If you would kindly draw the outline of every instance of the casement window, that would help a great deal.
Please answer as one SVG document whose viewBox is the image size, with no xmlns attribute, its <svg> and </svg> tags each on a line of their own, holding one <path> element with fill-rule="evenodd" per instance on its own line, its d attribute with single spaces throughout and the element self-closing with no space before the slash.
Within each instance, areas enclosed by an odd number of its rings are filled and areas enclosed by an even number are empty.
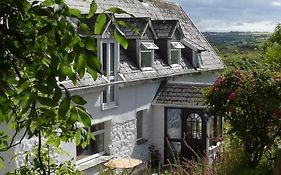
<svg viewBox="0 0 281 175">
<path fill-rule="evenodd" d="M 102 41 L 101 49 L 100 53 L 102 65 L 103 75 L 110 81 L 114 80 L 118 70 L 119 60 L 119 56 L 120 52 L 119 49 L 119 45 L 116 41 L 110 40 L 106 40 Z"/>
<path fill-rule="evenodd" d="M 117 85 L 110 85 L 106 87 L 102 92 L 102 104 L 107 105 L 112 104 L 116 104 L 117 90 Z"/>
<path fill-rule="evenodd" d="M 181 49 L 185 48 L 185 47 L 182 43 L 178 42 L 171 42 L 170 45 L 170 65 L 176 64 L 180 64 L 181 53 Z"/>
<path fill-rule="evenodd" d="M 143 111 L 138 111 L 136 115 L 136 121 L 137 135 L 137 140 L 139 140 L 143 139 Z"/>
<path fill-rule="evenodd" d="M 77 146 L 76 149 L 76 159 L 78 163 L 82 163 L 98 157 L 105 154 L 105 122 L 97 124 L 91 126 L 89 129 L 91 133 L 95 136 L 95 140 L 91 140 L 88 146 L 84 148 L 80 147 L 82 146 Z"/>
<path fill-rule="evenodd" d="M 152 42 L 141 42 L 140 58 L 140 62 L 141 68 L 149 68 L 153 67 L 154 59 L 154 51 L 155 49 L 159 49 L 158 46 L 157 46 Z"/>
<path fill-rule="evenodd" d="M 193 51 L 193 61 L 192 59 L 193 63 L 193 67 L 194 66 L 197 68 L 203 68 L 204 65 L 203 62 L 201 55 L 201 53 L 199 52 Z"/>
</svg>

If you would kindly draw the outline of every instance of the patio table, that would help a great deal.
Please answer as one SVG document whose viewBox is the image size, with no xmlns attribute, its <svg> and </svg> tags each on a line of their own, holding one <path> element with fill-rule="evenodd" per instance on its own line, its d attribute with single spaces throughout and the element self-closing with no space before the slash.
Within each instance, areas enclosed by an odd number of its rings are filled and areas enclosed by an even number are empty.
<svg viewBox="0 0 281 175">
<path fill-rule="evenodd" d="M 104 164 L 104 165 L 112 170 L 117 169 L 123 169 L 122 173 L 124 172 L 128 172 L 126 173 L 130 174 L 134 171 L 136 167 L 142 163 L 142 161 L 138 159 L 126 158 L 114 158 L 116 159 L 112 159 Z"/>
</svg>

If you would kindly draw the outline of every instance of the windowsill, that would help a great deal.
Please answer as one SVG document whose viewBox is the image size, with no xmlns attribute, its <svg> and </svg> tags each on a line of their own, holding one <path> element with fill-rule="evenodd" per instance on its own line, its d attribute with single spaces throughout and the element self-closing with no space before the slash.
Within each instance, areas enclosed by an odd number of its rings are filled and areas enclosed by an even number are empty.
<svg viewBox="0 0 281 175">
<path fill-rule="evenodd" d="M 147 142 L 149 140 L 142 138 L 141 138 L 137 140 L 136 143 L 138 145 L 140 145 Z"/>
<path fill-rule="evenodd" d="M 91 168 L 106 162 L 111 159 L 113 158 L 113 156 L 109 156 L 103 155 L 105 156 L 102 156 L 95 158 L 92 159 L 83 163 L 76 165 L 76 168 L 81 171 Z"/>
<path fill-rule="evenodd" d="M 177 68 L 181 68 L 181 65 L 179 64 L 171 64 L 170 67 L 176 69 Z"/>
<path fill-rule="evenodd" d="M 141 70 L 144 71 L 153 71 L 155 70 L 151 67 L 142 67 Z"/>
<path fill-rule="evenodd" d="M 119 107 L 118 106 L 116 103 L 116 102 L 112 103 L 103 103 L 101 106 L 101 110 L 107 110 L 115 108 Z"/>
</svg>

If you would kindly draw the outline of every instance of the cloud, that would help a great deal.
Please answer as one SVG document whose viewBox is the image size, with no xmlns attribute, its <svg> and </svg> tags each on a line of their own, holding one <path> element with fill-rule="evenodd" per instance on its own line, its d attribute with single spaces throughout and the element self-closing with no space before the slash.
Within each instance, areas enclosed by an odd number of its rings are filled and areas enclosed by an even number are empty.
<svg viewBox="0 0 281 175">
<path fill-rule="evenodd" d="M 279 1 L 275 1 L 271 4 L 276 7 L 281 7 L 281 2 Z"/>
<path fill-rule="evenodd" d="M 235 22 L 219 20 L 202 20 L 198 22 L 197 25 L 199 28 L 203 29 L 202 32 L 209 31 L 223 32 L 232 31 L 254 32 L 272 32 L 274 29 L 276 25 L 277 24 L 271 21 L 250 22 L 246 22 L 242 21 Z"/>
<path fill-rule="evenodd" d="M 222 30 L 224 30 L 228 27 L 245 31 L 247 30 L 268 31 L 275 28 L 271 26 L 281 22 L 281 0 L 237 0 L 233 1 L 223 0 L 170 0 L 176 2 L 181 5 L 199 28 L 203 31 L 211 28 L 215 28 L 222 27 Z M 218 26 L 212 26 L 202 25 L 203 23 L 207 23 L 207 21 L 221 21 L 215 24 Z M 223 24 L 231 25 L 229 27 Z M 253 26 L 246 26 L 251 25 Z M 261 25 L 264 24 L 264 26 Z"/>
</svg>

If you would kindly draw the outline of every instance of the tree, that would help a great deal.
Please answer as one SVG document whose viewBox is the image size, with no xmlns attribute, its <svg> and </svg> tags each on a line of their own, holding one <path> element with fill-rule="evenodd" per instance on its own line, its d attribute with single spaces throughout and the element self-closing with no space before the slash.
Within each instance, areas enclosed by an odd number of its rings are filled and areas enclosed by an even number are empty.
<svg viewBox="0 0 281 175">
<path fill-rule="evenodd" d="M 74 84 L 88 72 L 95 79 L 100 71 L 101 65 L 96 52 L 96 41 L 90 36 L 93 32 L 97 35 L 101 34 L 108 18 L 114 18 L 114 13 L 126 13 L 118 8 L 111 8 L 99 14 L 93 27 L 79 21 L 79 19 L 85 19 L 92 18 L 95 14 L 97 9 L 97 5 L 94 0 L 91 4 L 89 13 L 84 17 L 79 10 L 70 8 L 63 0 L 46 0 L 41 3 L 37 1 L 32 2 L 25 0 L 1 0 L 0 5 L 0 45 L 0 123 L 5 124 L 15 132 L 10 138 L 5 131 L 0 131 L 0 151 L 5 151 L 21 143 L 24 138 L 30 138 L 34 137 L 38 139 L 33 152 L 36 155 L 34 159 L 27 159 L 26 165 L 13 173 L 18 174 L 73 174 L 78 173 L 70 162 L 63 164 L 57 164 L 51 160 L 49 148 L 58 148 L 61 142 L 68 142 L 75 139 L 77 144 L 81 144 L 84 148 L 93 136 L 83 128 L 91 126 L 91 116 L 83 106 L 86 102 L 82 97 L 75 95 L 71 95 L 68 90 L 58 83 L 67 79 L 71 80 Z M 127 47 L 127 40 L 116 27 L 115 29 L 114 36 L 121 45 L 125 48 Z M 116 21 L 115 26 L 119 24 L 126 26 L 124 22 Z M 83 36 L 77 32 L 78 27 L 83 31 Z M 82 127 L 77 123 L 83 123 Z M 24 135 L 19 135 L 21 131 Z M 27 156 L 32 154 L 28 152 Z"/>
<path fill-rule="evenodd" d="M 272 65 L 270 66 L 274 69 L 280 71 L 281 67 L 281 51 L 280 53 L 281 47 L 281 24 L 278 24 L 276 27 L 274 32 L 270 37 L 264 44 L 264 55 L 266 62 L 267 62 Z"/>
<path fill-rule="evenodd" d="M 258 70 L 244 71 L 239 70 L 237 71 L 229 71 L 218 78 L 213 86 L 209 90 L 206 96 L 209 107 L 209 113 L 214 116 L 216 115 L 224 117 L 226 121 L 230 122 L 231 127 L 228 134 L 237 136 L 242 142 L 245 153 L 245 158 L 246 164 L 250 167 L 256 167 L 260 161 L 265 152 L 275 146 L 278 140 L 280 140 L 281 130 L 281 81 L 277 74 L 272 72 L 271 70 L 263 69 L 256 69 Z"/>
</svg>

